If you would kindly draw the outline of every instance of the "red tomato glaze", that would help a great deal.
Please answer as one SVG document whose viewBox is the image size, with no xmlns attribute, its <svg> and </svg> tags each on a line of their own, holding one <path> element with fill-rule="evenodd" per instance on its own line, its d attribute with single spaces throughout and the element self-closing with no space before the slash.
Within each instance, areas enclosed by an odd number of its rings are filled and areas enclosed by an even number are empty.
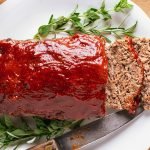
<svg viewBox="0 0 150 150">
<path fill-rule="evenodd" d="M 30 115 L 39 116 L 52 119 L 82 119 L 102 115 L 104 108 L 104 104 L 106 96 L 105 93 L 105 86 L 107 82 L 108 74 L 107 66 L 108 64 L 104 48 L 104 41 L 98 37 L 86 35 L 75 35 L 70 37 L 53 40 L 47 40 L 35 42 L 31 40 L 21 41 L 11 40 L 9 39 L 0 41 L 0 105 L 0 113 L 4 113 L 14 115 Z"/>
<path fill-rule="evenodd" d="M 143 76 L 144 77 L 144 68 L 143 64 L 139 58 L 138 53 L 134 47 L 132 38 L 130 37 L 126 37 L 126 41 L 128 42 L 129 51 L 133 54 L 134 60 L 135 58 L 137 62 L 142 69 L 141 73 Z M 132 106 L 134 107 L 132 107 L 130 112 L 133 113 L 134 113 L 139 105 L 141 100 L 140 99 L 139 95 L 140 95 L 142 88 L 140 88 L 137 95 L 138 95 L 136 98 L 135 96 L 135 100 L 133 105 Z M 144 80 L 144 78 L 142 79 Z"/>
</svg>

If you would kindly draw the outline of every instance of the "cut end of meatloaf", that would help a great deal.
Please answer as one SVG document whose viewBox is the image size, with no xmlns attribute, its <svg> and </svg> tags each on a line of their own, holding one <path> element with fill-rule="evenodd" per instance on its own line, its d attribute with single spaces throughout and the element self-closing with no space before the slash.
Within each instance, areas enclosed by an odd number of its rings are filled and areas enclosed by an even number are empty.
<svg viewBox="0 0 150 150">
<path fill-rule="evenodd" d="M 144 78 L 143 87 L 141 92 L 142 98 L 141 96 L 143 107 L 144 105 L 144 109 L 149 110 L 150 110 L 150 39 L 140 38 L 137 38 L 133 39 L 133 44 L 136 51 L 137 49 L 138 55 L 139 53 L 139 58 L 140 58 L 144 66 Z"/>
<path fill-rule="evenodd" d="M 106 48 L 106 52 L 108 59 L 108 82 L 106 90 L 107 97 L 106 104 L 107 107 L 114 108 L 120 110 L 124 109 L 130 111 L 128 112 L 133 112 L 137 106 L 136 103 L 135 99 L 139 93 L 142 85 L 143 77 L 143 73 L 142 64 L 140 65 L 134 55 L 129 49 L 129 45 L 127 41 L 125 40 L 119 40 L 114 43 L 108 47 Z"/>
</svg>

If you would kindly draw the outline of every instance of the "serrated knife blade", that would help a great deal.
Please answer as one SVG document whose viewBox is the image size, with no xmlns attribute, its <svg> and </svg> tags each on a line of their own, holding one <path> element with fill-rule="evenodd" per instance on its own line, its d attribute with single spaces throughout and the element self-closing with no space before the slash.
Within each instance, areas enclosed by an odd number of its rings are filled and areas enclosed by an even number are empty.
<svg viewBox="0 0 150 150">
<path fill-rule="evenodd" d="M 40 145 L 38 145 L 32 148 L 29 149 L 32 150 L 47 150 L 48 148 L 51 150 L 73 150 L 78 149 L 84 146 L 113 132 L 128 123 L 135 118 L 140 114 L 143 112 L 143 108 L 139 107 L 136 112 L 137 113 L 131 114 L 124 110 L 114 113 L 99 119 L 84 126 L 69 132 L 59 137 L 58 137 Z"/>
</svg>

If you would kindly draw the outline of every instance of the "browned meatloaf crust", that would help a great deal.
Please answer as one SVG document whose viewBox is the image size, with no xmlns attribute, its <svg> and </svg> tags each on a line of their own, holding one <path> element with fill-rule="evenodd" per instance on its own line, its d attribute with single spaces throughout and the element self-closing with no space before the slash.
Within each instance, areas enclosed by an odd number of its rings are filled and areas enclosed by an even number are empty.
<svg viewBox="0 0 150 150">
<path fill-rule="evenodd" d="M 144 65 L 144 80 L 143 85 L 144 85 L 142 90 L 141 93 L 142 97 L 142 101 L 143 105 L 146 110 L 150 110 L 150 39 L 140 38 L 136 38 L 134 39 L 133 40 L 133 44 L 135 49 L 138 51 L 139 57 Z"/>
<path fill-rule="evenodd" d="M 129 50 L 129 45 L 127 41 L 123 40 L 118 40 L 107 48 L 106 47 L 106 52 L 108 59 L 109 63 L 108 64 L 108 71 L 109 75 L 108 82 L 106 90 L 107 96 L 106 106 L 112 108 L 118 109 L 120 110 L 124 109 L 130 111 L 134 110 L 136 102 L 135 99 L 136 96 L 139 95 L 142 84 L 143 78 L 143 72 L 142 63 L 138 63 L 139 59 L 135 59 L 135 57 L 133 53 Z"/>
</svg>

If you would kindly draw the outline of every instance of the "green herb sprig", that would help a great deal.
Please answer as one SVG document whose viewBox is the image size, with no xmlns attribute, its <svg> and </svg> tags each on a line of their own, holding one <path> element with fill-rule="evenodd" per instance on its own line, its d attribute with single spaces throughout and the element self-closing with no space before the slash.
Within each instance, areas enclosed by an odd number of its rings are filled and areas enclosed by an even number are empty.
<svg viewBox="0 0 150 150">
<path fill-rule="evenodd" d="M 33 140 L 33 142 L 42 138 L 42 137 L 46 137 L 48 139 L 62 135 L 65 132 L 70 129 L 72 129 L 80 126 L 82 120 L 76 121 L 67 121 L 53 120 L 43 119 L 39 117 L 33 117 L 33 121 L 35 121 L 36 126 L 33 128 L 30 127 L 30 126 L 25 119 L 20 119 L 20 124 L 19 126 L 15 126 L 15 124 L 13 121 L 13 119 L 7 116 L 4 116 L 0 118 L 0 149 L 4 149 L 8 147 L 8 146 L 12 146 L 16 145 L 14 149 L 18 148 L 19 145 L 27 142 Z"/>
<path fill-rule="evenodd" d="M 114 8 L 114 11 L 119 12 L 123 12 L 125 8 L 126 9 L 129 9 L 133 7 L 133 5 L 128 3 L 128 1 L 126 0 L 122 0 L 117 4 L 116 5 Z"/>
<path fill-rule="evenodd" d="M 53 39 L 54 38 L 56 38 L 56 35 L 63 32 L 68 34 L 69 35 L 73 35 L 76 33 L 92 34 L 94 35 L 101 36 L 105 37 L 108 42 L 110 42 L 110 41 L 107 37 L 108 33 L 109 35 L 111 34 L 118 38 L 119 38 L 125 35 L 132 36 L 135 30 L 137 23 L 137 22 L 132 26 L 128 28 L 122 27 L 112 27 L 109 23 L 109 26 L 102 29 L 98 24 L 97 22 L 100 21 L 107 22 L 107 25 L 109 21 L 113 19 L 112 16 L 113 13 L 123 12 L 128 9 L 129 11 L 133 6 L 130 4 L 129 4 L 127 0 L 120 0 L 114 7 L 112 10 L 107 10 L 105 6 L 105 2 L 104 0 L 99 8 L 91 8 L 86 11 L 83 13 L 81 13 L 77 12 L 78 6 L 75 9 L 68 17 L 62 16 L 58 18 L 54 18 L 54 17 L 52 14 L 49 21 L 47 25 L 44 25 L 40 26 L 37 33 L 34 37 L 36 39 L 40 39 L 47 38 L 48 35 L 54 35 Z M 130 29 L 130 31 L 128 34 L 128 30 Z"/>
</svg>

